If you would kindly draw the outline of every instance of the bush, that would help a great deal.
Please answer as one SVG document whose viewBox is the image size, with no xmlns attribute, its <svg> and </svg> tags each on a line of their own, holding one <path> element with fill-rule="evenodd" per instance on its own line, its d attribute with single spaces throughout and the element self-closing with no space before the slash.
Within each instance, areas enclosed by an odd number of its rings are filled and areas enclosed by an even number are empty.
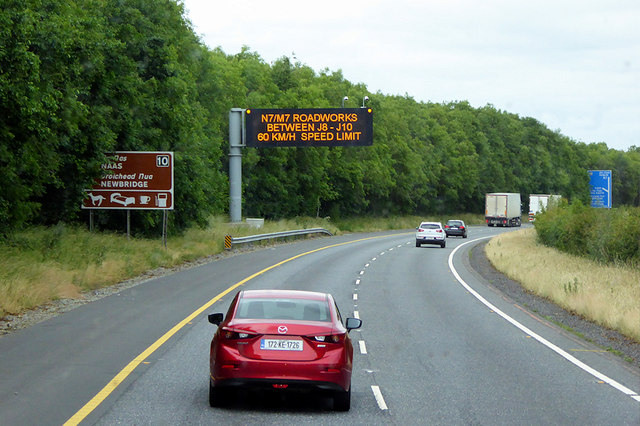
<svg viewBox="0 0 640 426">
<path fill-rule="evenodd" d="M 587 257 L 603 263 L 623 263 L 636 266 L 640 265 L 640 208 L 628 206 L 614 209 L 598 209 L 589 207 L 577 202 L 571 205 L 565 202 L 536 216 L 535 225 L 539 242 L 567 253 Z"/>
</svg>

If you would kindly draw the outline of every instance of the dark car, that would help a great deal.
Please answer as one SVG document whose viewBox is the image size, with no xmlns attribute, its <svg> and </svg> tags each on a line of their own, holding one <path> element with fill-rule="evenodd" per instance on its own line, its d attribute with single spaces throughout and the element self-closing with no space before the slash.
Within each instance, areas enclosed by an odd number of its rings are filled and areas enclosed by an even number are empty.
<svg viewBox="0 0 640 426">
<path fill-rule="evenodd" d="M 463 220 L 449 220 L 445 225 L 444 229 L 445 231 L 446 237 L 453 236 L 462 236 L 463 238 L 467 238 L 467 228 Z"/>
<path fill-rule="evenodd" d="M 210 345 L 210 373 L 209 402 L 211 406 L 219 406 L 227 402 L 233 390 L 239 388 L 269 390 L 278 392 L 299 391 L 318 391 L 330 394 L 333 398 L 335 410 L 348 411 L 350 406 L 353 347 L 348 332 L 361 326 L 361 319 L 347 318 L 344 323 L 333 297 L 326 293 L 291 290 L 245 290 L 236 294 L 224 319 L 222 313 L 210 314 L 208 321 L 219 326 Z"/>
</svg>

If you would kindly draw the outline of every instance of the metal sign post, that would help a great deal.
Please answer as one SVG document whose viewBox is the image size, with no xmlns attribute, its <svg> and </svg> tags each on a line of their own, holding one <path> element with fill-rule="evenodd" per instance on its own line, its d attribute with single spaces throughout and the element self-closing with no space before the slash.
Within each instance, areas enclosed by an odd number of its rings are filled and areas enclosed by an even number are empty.
<svg viewBox="0 0 640 426">
<path fill-rule="evenodd" d="M 167 246 L 167 239 L 168 219 L 168 211 L 164 209 L 163 214 L 162 235 L 162 239 L 163 245 L 166 250 Z"/>
<path fill-rule="evenodd" d="M 229 115 L 229 175 L 230 209 L 230 218 L 231 222 L 241 222 L 242 218 L 242 152 L 241 148 L 244 146 L 242 142 L 242 118 L 245 110 L 239 108 L 231 108 Z"/>
</svg>

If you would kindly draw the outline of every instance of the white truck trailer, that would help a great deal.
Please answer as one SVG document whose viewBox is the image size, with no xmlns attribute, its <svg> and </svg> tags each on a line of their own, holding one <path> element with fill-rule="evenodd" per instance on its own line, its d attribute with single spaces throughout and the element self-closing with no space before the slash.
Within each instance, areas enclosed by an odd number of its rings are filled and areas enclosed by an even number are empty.
<svg viewBox="0 0 640 426">
<path fill-rule="evenodd" d="M 503 226 L 508 227 L 517 226 L 521 226 L 521 198 L 519 193 L 486 193 L 485 214 L 486 222 L 488 226 Z"/>
<path fill-rule="evenodd" d="M 549 194 L 530 194 L 529 199 L 529 222 L 535 221 L 535 215 L 543 210 L 545 210 L 549 207 L 549 203 L 557 203 L 561 199 L 561 195 Z"/>
</svg>

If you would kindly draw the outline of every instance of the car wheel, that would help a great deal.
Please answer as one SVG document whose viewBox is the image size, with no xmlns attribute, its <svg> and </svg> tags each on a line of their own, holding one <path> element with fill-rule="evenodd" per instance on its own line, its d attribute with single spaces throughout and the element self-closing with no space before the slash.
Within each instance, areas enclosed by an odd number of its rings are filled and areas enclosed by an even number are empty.
<svg viewBox="0 0 640 426">
<path fill-rule="evenodd" d="M 339 411 L 350 411 L 351 389 L 351 385 L 348 391 L 339 391 L 335 393 L 333 398 L 334 400 L 334 410 Z"/>
<path fill-rule="evenodd" d="M 467 233 L 464 233 L 463 236 L 463 238 L 467 238 Z"/>
<path fill-rule="evenodd" d="M 416 247 L 421 247 L 421 245 L 419 241 L 416 241 Z"/>
<path fill-rule="evenodd" d="M 441 248 L 445 248 L 446 246 L 446 242 L 443 241 L 441 244 Z"/>
<path fill-rule="evenodd" d="M 227 399 L 226 395 L 223 395 L 220 389 L 217 389 L 209 383 L 209 403 L 211 407 L 221 407 L 227 403 Z"/>
</svg>

